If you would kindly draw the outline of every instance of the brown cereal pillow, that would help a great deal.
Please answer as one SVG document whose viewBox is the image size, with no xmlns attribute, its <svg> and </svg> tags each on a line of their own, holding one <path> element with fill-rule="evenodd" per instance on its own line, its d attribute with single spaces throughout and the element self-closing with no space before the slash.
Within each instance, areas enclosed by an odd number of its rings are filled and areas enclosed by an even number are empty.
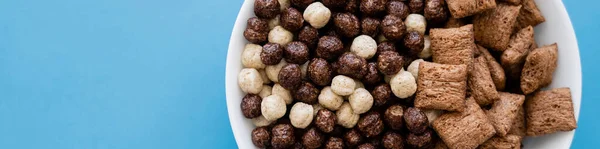
<svg viewBox="0 0 600 149">
<path fill-rule="evenodd" d="M 464 64 L 470 67 L 473 59 L 473 49 L 476 48 L 473 37 L 473 25 L 466 25 L 459 28 L 439 29 L 430 29 L 431 49 L 433 58 L 433 62 L 444 64 L 451 64 L 455 65 Z"/>
<path fill-rule="evenodd" d="M 576 129 L 577 126 L 574 114 L 574 110 L 572 100 L 570 88 L 557 88 L 544 91 L 540 91 L 536 93 L 530 98 L 528 98 L 525 104 L 526 114 L 527 130 L 526 132 L 527 136 L 539 136 L 560 131 L 570 131 Z"/>
<path fill-rule="evenodd" d="M 522 68 L 525 61 L 526 56 L 530 53 L 530 47 L 533 43 L 534 33 L 533 27 L 529 26 L 522 29 L 510 38 L 509 44 L 507 49 L 502 53 L 501 58 L 501 63 L 510 78 L 520 78 Z"/>
<path fill-rule="evenodd" d="M 417 80 L 417 90 L 414 102 L 415 107 L 427 109 L 437 109 L 451 111 L 463 111 L 465 107 L 464 101 L 466 93 L 467 83 L 467 69 L 466 65 L 454 65 L 440 64 L 428 62 L 421 62 L 419 68 Z"/>
<path fill-rule="evenodd" d="M 442 115 L 435 120 L 432 125 L 433 127 L 441 138 L 446 144 L 450 148 L 475 148 L 490 138 L 496 133 L 493 126 L 490 123 L 483 111 L 475 101 L 474 99 L 470 98 L 466 100 L 466 109 L 462 112 L 449 112 Z"/>
<path fill-rule="evenodd" d="M 449 17 L 444 26 L 444 28 L 457 28 L 468 24 L 466 20 L 464 19 L 466 18 L 457 18 Z"/>
<path fill-rule="evenodd" d="M 488 63 L 488 66 L 492 79 L 497 90 L 501 91 L 505 89 L 506 83 L 506 78 L 505 71 L 500 64 L 491 54 L 488 50 L 481 46 L 477 45 L 478 48 L 481 56 L 485 57 Z"/>
<path fill-rule="evenodd" d="M 528 26 L 535 26 L 543 22 L 545 22 L 545 18 L 542 15 L 539 9 L 538 9 L 534 0 L 522 0 L 522 7 L 515 24 L 514 30 L 519 30 Z"/>
<path fill-rule="evenodd" d="M 522 72 L 520 86 L 523 92 L 523 93 L 527 94 L 531 93 L 540 88 L 544 87 L 548 85 L 552 82 L 552 76 L 557 66 L 558 51 L 556 42 L 554 44 L 535 49 L 527 56 Z"/>
<path fill-rule="evenodd" d="M 477 14 L 484 11 L 488 9 L 495 8 L 496 4 L 495 0 L 446 0 L 447 2 L 448 8 L 453 18 L 461 18 Z"/>
<path fill-rule="evenodd" d="M 515 94 L 503 92 L 500 92 L 500 99 L 493 104 L 490 110 L 486 111 L 488 118 L 491 122 L 499 136 L 504 136 L 507 134 L 515 120 L 518 115 L 518 111 L 522 106 L 525 99 L 524 95 Z"/>
<path fill-rule="evenodd" d="M 475 35 L 475 40 L 484 47 L 499 51 L 504 51 L 508 46 L 509 40 L 512 33 L 515 22 L 520 10 L 521 6 L 514 6 L 502 3 L 499 3 L 496 8 L 484 12 L 480 14 L 474 16 L 473 21 L 473 27 Z"/>
<path fill-rule="evenodd" d="M 479 146 L 478 149 L 520 149 L 522 137 L 521 136 L 513 135 L 509 135 L 504 137 L 496 136 L 495 136 L 491 138 Z"/>
<path fill-rule="evenodd" d="M 525 135 L 526 137 L 526 132 L 525 115 L 525 111 L 523 107 L 524 106 L 520 106 L 517 112 L 517 116 L 516 117 L 508 134 L 512 134 L 524 137 Z"/>
<path fill-rule="evenodd" d="M 487 61 L 483 56 L 478 56 L 480 57 L 475 58 L 473 65 L 473 69 L 471 69 L 470 75 L 468 78 L 468 85 L 471 91 L 471 95 L 479 105 L 483 106 L 491 104 L 499 98 L 499 96 L 494 83 L 491 77 Z"/>
</svg>

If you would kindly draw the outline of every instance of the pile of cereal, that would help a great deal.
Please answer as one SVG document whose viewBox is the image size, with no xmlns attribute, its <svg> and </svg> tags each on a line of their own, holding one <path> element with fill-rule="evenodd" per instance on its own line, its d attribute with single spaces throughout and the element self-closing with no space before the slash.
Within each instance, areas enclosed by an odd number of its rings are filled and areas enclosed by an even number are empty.
<svg viewBox="0 0 600 149">
<path fill-rule="evenodd" d="M 252 142 L 258 148 L 323 148 L 327 149 L 346 148 L 370 149 L 375 148 L 399 149 L 406 148 L 449 148 L 456 149 L 479 148 L 519 148 L 525 136 L 539 136 L 561 131 L 569 131 L 576 128 L 570 89 L 566 88 L 539 90 L 552 82 L 553 73 L 557 66 L 558 50 L 557 43 L 540 47 L 535 43 L 533 27 L 545 21 L 533 0 L 285 0 L 254 0 L 254 12 L 256 16 L 248 19 L 244 36 L 249 42 L 240 54 L 243 67 L 238 76 L 238 83 L 242 91 L 247 93 L 240 105 L 243 115 L 252 121 L 256 127 L 252 132 Z"/>
</svg>

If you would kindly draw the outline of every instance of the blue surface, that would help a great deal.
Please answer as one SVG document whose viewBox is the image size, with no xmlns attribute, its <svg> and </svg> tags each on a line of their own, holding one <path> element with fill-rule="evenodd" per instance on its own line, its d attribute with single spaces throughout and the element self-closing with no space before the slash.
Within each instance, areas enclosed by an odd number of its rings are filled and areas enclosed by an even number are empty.
<svg viewBox="0 0 600 149">
<path fill-rule="evenodd" d="M 224 87 L 225 60 L 229 36 L 242 1 L 205 0 L 109 0 L 97 1 L 63 0 L 44 1 L 40 0 L 1 0 L 0 5 L 0 148 L 23 148 L 27 149 L 48 148 L 72 149 L 117 148 L 236 148 L 227 116 Z M 585 2 L 572 0 L 565 2 L 576 30 L 582 57 L 584 85 L 582 110 L 573 148 L 588 148 L 597 142 L 600 107 L 598 79 L 600 54 L 595 44 L 600 28 L 600 14 L 597 7 L 600 2 L 594 1 Z"/>
</svg>

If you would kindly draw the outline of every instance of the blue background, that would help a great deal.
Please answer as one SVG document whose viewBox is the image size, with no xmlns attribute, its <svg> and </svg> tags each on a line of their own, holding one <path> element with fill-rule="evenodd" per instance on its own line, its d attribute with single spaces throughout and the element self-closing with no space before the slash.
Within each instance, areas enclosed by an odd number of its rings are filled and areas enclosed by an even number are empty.
<svg viewBox="0 0 600 149">
<path fill-rule="evenodd" d="M 242 1 L 206 0 L 116 0 L 91 1 L 70 0 L 0 0 L 0 148 L 50 148 L 73 149 L 118 148 L 236 148 L 227 116 L 224 87 L 225 62 L 230 33 Z M 600 103 L 598 91 L 599 53 L 596 42 L 600 28 L 600 12 L 597 7 L 600 2 L 568 0 L 565 4 L 573 22 L 579 43 L 583 69 L 583 101 L 579 123 L 572 148 L 585 148 L 597 144 Z"/>
</svg>

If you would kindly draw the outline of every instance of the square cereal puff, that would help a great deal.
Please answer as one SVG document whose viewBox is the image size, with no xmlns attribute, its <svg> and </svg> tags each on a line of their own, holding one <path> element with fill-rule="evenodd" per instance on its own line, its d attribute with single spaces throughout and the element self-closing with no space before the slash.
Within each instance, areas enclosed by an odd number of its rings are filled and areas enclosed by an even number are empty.
<svg viewBox="0 0 600 149">
<path fill-rule="evenodd" d="M 471 68 L 471 64 L 474 56 L 473 52 L 476 47 L 475 42 L 474 44 L 473 26 L 469 24 L 458 28 L 439 29 L 439 28 L 430 30 L 431 47 L 430 48 L 432 52 L 433 62 L 444 64 L 450 64 L 455 65 L 464 64 Z"/>
<path fill-rule="evenodd" d="M 438 134 L 447 146 L 452 149 L 465 149 L 469 148 L 471 149 L 475 148 L 490 138 L 496 133 L 494 127 L 490 123 L 487 117 L 483 111 L 477 103 L 472 98 L 468 98 L 466 102 L 467 108 L 462 112 L 452 112 L 446 113 L 442 115 L 434 121 L 432 125 L 434 129 Z"/>
<path fill-rule="evenodd" d="M 446 23 L 445 22 L 444 28 L 457 28 L 468 24 L 466 20 L 465 19 L 467 18 L 462 18 L 458 19 L 456 18 L 450 17 Z"/>
<path fill-rule="evenodd" d="M 523 0 L 522 3 L 522 7 L 520 12 L 517 18 L 516 24 L 514 28 L 515 31 L 517 31 L 528 26 L 535 26 L 541 23 L 545 22 L 545 19 L 542 15 L 539 9 L 538 9 L 534 0 Z"/>
<path fill-rule="evenodd" d="M 505 71 L 500 64 L 491 54 L 488 50 L 483 47 L 479 45 L 477 45 L 478 49 L 483 57 L 485 57 L 488 63 L 489 70 L 493 81 L 495 86 L 498 91 L 503 91 L 505 88 L 506 84 L 506 80 Z"/>
<path fill-rule="evenodd" d="M 518 110 L 517 115 L 514 121 L 508 134 L 511 134 L 521 136 L 523 137 L 526 136 L 526 132 L 525 115 L 525 111 L 522 105 Z"/>
<path fill-rule="evenodd" d="M 495 8 L 496 4 L 495 0 L 446 0 L 448 7 L 452 17 L 455 18 L 461 18 L 473 15 L 484 11 L 488 9 Z"/>
<path fill-rule="evenodd" d="M 468 78 L 468 85 L 470 89 L 471 95 L 479 105 L 483 106 L 488 105 L 493 103 L 500 98 L 493 81 L 491 76 L 486 58 L 484 56 L 480 56 L 474 59 L 473 65 L 473 69 L 471 69 L 470 75 Z"/>
<path fill-rule="evenodd" d="M 448 146 L 441 140 L 437 141 L 437 142 L 434 147 L 434 149 L 448 149 Z"/>
<path fill-rule="evenodd" d="M 505 136 L 509 131 L 514 122 L 518 115 L 518 111 L 523 105 L 525 99 L 525 95 L 513 94 L 504 92 L 500 92 L 500 100 L 497 101 L 492 105 L 491 109 L 486 111 L 489 120 L 490 120 L 496 131 L 498 136 Z"/>
<path fill-rule="evenodd" d="M 415 107 L 427 109 L 435 109 L 451 111 L 462 111 L 465 107 L 465 100 L 467 84 L 467 69 L 466 65 L 454 65 L 440 64 L 428 62 L 420 62 L 417 80 L 417 90 L 414 102 Z"/>
<path fill-rule="evenodd" d="M 539 89 L 548 85 L 552 82 L 553 74 L 557 66 L 558 51 L 556 43 L 539 48 L 535 49 L 527 56 L 522 72 L 520 86 L 524 94 L 529 94 Z"/>
<path fill-rule="evenodd" d="M 507 47 L 509 42 L 510 36 L 513 32 L 516 19 L 522 5 L 514 6 L 503 3 L 499 3 L 495 9 L 491 9 L 480 14 L 474 16 L 473 23 L 473 27 L 475 35 L 475 40 L 481 45 L 487 48 L 499 51 L 504 51 Z"/>
<path fill-rule="evenodd" d="M 521 73 L 522 68 L 525 61 L 526 56 L 529 54 L 530 48 L 533 44 L 534 38 L 534 32 L 533 27 L 529 26 L 518 31 L 515 35 L 511 36 L 508 47 L 501 55 L 501 64 L 507 73 L 511 78 L 519 78 Z"/>
<path fill-rule="evenodd" d="M 478 149 L 520 149 L 521 147 L 521 143 L 522 137 L 517 135 L 508 135 L 504 137 L 499 136 L 495 136 L 491 138 L 479 146 Z"/>
<path fill-rule="evenodd" d="M 558 88 L 549 90 L 536 92 L 532 97 L 527 99 L 525 103 L 526 115 L 527 130 L 526 132 L 527 136 L 539 136 L 549 134 L 560 131 L 570 131 L 576 129 L 577 126 L 574 114 L 574 110 L 572 100 L 571 93 L 569 88 Z"/>
</svg>

